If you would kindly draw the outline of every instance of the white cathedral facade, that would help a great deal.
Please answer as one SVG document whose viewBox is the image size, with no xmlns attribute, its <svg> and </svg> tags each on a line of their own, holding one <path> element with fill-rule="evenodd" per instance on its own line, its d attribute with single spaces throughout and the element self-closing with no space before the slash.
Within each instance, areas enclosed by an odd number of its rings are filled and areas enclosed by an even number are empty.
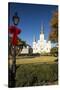
<svg viewBox="0 0 60 90">
<path fill-rule="evenodd" d="M 33 53 L 41 53 L 39 54 L 44 53 L 50 53 L 51 47 L 51 41 L 50 40 L 48 41 L 44 39 L 44 28 L 42 24 L 41 26 L 41 30 L 40 34 L 39 39 L 37 42 L 35 37 L 33 41 Z"/>
</svg>

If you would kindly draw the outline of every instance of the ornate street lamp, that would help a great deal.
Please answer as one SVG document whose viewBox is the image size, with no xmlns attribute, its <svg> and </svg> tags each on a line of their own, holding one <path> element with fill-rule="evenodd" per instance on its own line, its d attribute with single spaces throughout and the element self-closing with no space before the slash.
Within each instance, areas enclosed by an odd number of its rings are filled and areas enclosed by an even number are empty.
<svg viewBox="0 0 60 90">
<path fill-rule="evenodd" d="M 14 82 L 12 83 L 14 83 L 14 87 L 15 87 L 16 81 L 15 79 L 16 75 L 16 45 L 14 43 L 14 51 L 13 62 L 12 71 L 13 69 L 12 73 L 13 71 L 13 78 Z M 19 17 L 18 16 L 16 12 L 12 19 L 15 26 L 18 25 L 19 21 Z M 17 39 L 17 38 L 16 37 L 16 39 Z"/>
<path fill-rule="evenodd" d="M 13 58 L 11 66 L 10 64 L 11 68 L 8 70 L 10 70 L 9 75 L 10 73 L 9 80 L 9 87 L 15 87 L 16 85 L 16 79 L 15 81 L 16 73 L 16 51 L 17 39 L 17 35 L 21 33 L 21 30 L 15 26 L 19 25 L 18 24 L 20 20 L 20 19 L 17 14 L 16 12 L 12 19 L 13 21 L 14 26 L 10 26 L 9 29 L 9 33 L 12 34 L 13 34 L 12 37 L 12 42 L 11 42 L 14 48 L 13 49 Z"/>
</svg>

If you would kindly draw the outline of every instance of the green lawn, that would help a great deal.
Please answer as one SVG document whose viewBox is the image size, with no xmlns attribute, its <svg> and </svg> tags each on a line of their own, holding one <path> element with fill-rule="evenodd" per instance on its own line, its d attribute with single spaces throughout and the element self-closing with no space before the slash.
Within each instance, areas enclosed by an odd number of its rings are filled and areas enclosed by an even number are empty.
<svg viewBox="0 0 60 90">
<path fill-rule="evenodd" d="M 47 85 L 57 85 L 58 83 L 58 62 L 56 62 L 54 61 L 58 58 L 57 57 L 51 56 L 41 56 L 39 57 L 29 58 L 25 57 L 21 57 L 16 60 L 17 67 L 16 74 L 16 87 L 32 86 L 36 86 Z"/>
<path fill-rule="evenodd" d="M 16 87 L 32 86 L 49 85 L 57 85 L 58 83 L 58 62 L 54 61 L 58 58 L 57 57 L 51 56 L 37 56 L 33 57 L 27 56 L 18 56 L 20 57 L 16 57 Z M 11 57 L 10 62 L 11 64 L 12 59 Z"/>
<path fill-rule="evenodd" d="M 35 63 L 33 64 L 21 64 L 17 65 L 16 76 L 16 87 L 20 87 L 29 86 L 35 86 L 48 85 L 57 85 L 58 83 L 58 64 L 57 63 L 47 64 L 42 63 L 41 65 L 41 63 L 37 64 L 39 63 Z"/>
<path fill-rule="evenodd" d="M 16 64 L 23 64 L 36 63 L 40 63 L 41 61 L 41 63 L 45 62 L 48 63 L 53 63 L 57 58 L 58 57 L 50 56 L 37 56 L 33 58 L 29 58 L 25 57 L 25 59 L 22 55 L 22 57 L 19 58 L 19 56 L 16 60 Z"/>
</svg>

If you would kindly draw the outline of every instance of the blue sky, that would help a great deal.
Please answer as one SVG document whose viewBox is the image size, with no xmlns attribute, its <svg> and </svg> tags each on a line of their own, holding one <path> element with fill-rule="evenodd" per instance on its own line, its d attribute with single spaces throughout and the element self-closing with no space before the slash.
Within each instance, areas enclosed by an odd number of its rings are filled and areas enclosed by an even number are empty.
<svg viewBox="0 0 60 90">
<path fill-rule="evenodd" d="M 21 39 L 25 41 L 32 46 L 33 38 L 35 36 L 36 36 L 36 40 L 40 39 L 39 38 L 40 33 L 41 29 L 41 25 L 43 22 L 44 26 L 45 39 L 48 39 L 48 35 L 49 35 L 51 29 L 50 25 L 50 21 L 52 16 L 52 13 L 57 10 L 58 10 L 58 6 L 54 5 L 48 5 L 34 4 L 30 4 L 16 3 L 9 3 L 8 5 L 9 9 L 8 10 L 9 14 L 8 17 L 8 24 L 11 25 L 13 24 L 12 19 L 13 16 L 15 12 L 17 12 L 19 17 L 20 17 L 20 21 L 17 27 L 21 29 L 22 31 L 20 35 L 19 36 Z"/>
</svg>

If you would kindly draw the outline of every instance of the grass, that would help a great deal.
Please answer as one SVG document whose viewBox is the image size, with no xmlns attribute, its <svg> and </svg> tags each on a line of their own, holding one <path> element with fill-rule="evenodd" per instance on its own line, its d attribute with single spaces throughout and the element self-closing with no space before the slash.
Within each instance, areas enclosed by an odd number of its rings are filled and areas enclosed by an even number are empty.
<svg viewBox="0 0 60 90">
<path fill-rule="evenodd" d="M 54 62 L 57 58 L 58 57 L 50 56 L 38 56 L 40 57 L 36 56 L 38 57 L 30 58 L 24 57 L 26 58 L 23 57 L 19 58 L 19 56 L 17 60 L 16 58 L 16 64 L 24 64 L 37 63 L 41 63 L 39 62 L 44 63 L 42 62 L 50 63 Z"/>
<path fill-rule="evenodd" d="M 58 63 L 54 61 L 58 58 L 57 57 L 51 56 L 42 56 L 30 57 L 28 56 L 29 57 L 25 56 L 22 57 L 21 55 L 20 57 L 16 57 L 16 67 L 17 65 L 16 72 L 16 87 L 32 86 L 36 86 L 47 85 L 54 85 L 58 84 Z M 12 57 L 11 60 L 12 62 Z"/>
<path fill-rule="evenodd" d="M 54 63 L 50 64 L 43 64 L 45 63 L 42 64 L 38 63 L 40 64 L 36 63 L 37 64 L 33 63 L 35 64 L 23 64 L 17 65 L 18 69 L 17 67 L 16 74 L 16 87 L 20 87 L 29 86 L 35 86 L 48 85 L 53 85 L 56 84 L 54 85 L 58 84 L 58 64 L 56 63 L 52 64 Z"/>
</svg>

